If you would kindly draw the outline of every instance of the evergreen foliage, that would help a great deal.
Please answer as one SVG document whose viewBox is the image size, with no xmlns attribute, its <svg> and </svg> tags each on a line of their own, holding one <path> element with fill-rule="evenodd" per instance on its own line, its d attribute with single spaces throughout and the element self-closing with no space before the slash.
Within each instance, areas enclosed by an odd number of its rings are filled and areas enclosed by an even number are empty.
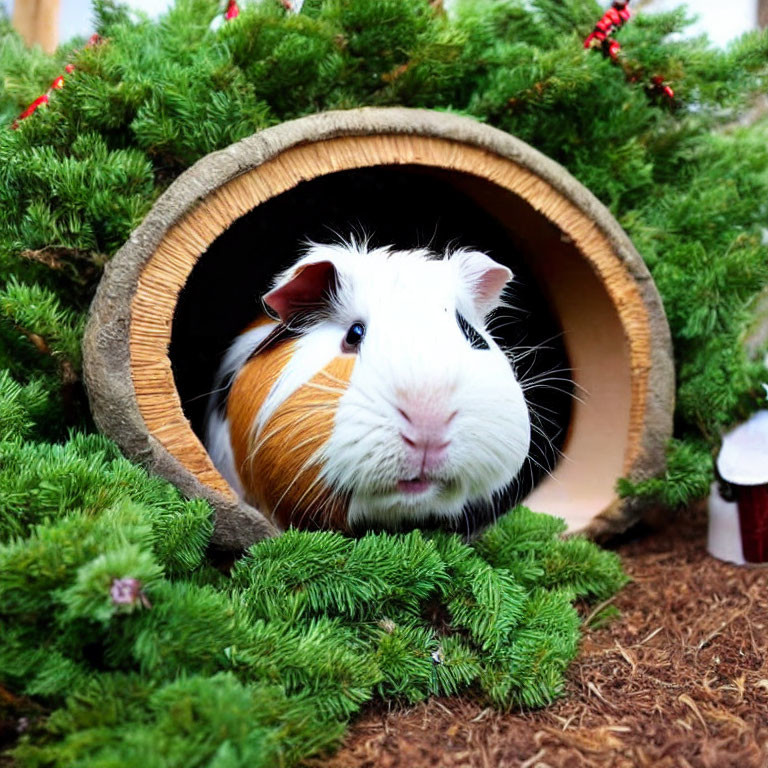
<svg viewBox="0 0 768 768">
<path fill-rule="evenodd" d="M 13 690 L 42 698 L 58 710 L 14 751 L 24 765 L 103 765 L 107 764 L 196 765 L 224 765 L 287 764 L 336 742 L 346 720 L 374 695 L 407 702 L 475 688 L 497 707 L 542 706 L 562 691 L 564 671 L 577 650 L 579 621 L 571 601 L 613 593 L 626 581 L 615 556 L 584 540 L 561 541 L 551 518 L 520 508 L 470 547 L 452 534 L 369 534 L 355 541 L 336 533 L 287 532 L 284 536 L 255 545 L 227 576 L 211 570 L 201 551 L 210 534 L 209 514 L 199 502 L 180 501 L 175 491 L 115 454 L 103 437 L 73 437 L 65 447 L 54 446 L 18 482 L 11 496 L 18 515 L 2 525 L 5 541 L 0 547 L 0 680 Z M 140 597 L 123 603 L 113 596 L 115 581 L 128 577 L 140 583 Z M 24 445 L 17 441 L 10 472 L 21 472 Z M 35 508 L 42 522 L 20 526 Z M 41 478 L 42 467 L 58 466 Z"/>
<path fill-rule="evenodd" d="M 520 508 L 505 517 L 470 546 L 449 534 L 368 535 L 360 539 L 294 532 L 256 546 L 224 574 L 205 555 L 211 532 L 210 510 L 124 459 L 109 441 L 91 433 L 78 382 L 83 318 L 103 266 L 172 180 L 195 160 L 271 124 L 324 109 L 396 104 L 458 111 L 510 131 L 560 162 L 610 207 L 644 256 L 663 297 L 674 339 L 679 384 L 676 429 L 666 476 L 619 488 L 679 506 L 706 492 L 711 476 L 711 452 L 723 429 L 758 406 L 766 370 L 743 351 L 744 334 L 768 275 L 763 229 L 768 195 L 766 124 L 740 125 L 736 119 L 766 85 L 768 36 L 753 32 L 720 52 L 703 39 L 681 40 L 685 12 L 638 16 L 619 33 L 624 52 L 641 74 L 635 82 L 581 42 L 603 10 L 595 0 L 461 0 L 449 17 L 423 0 L 306 0 L 302 14 L 287 16 L 277 0 L 245 1 L 240 17 L 215 31 L 208 26 L 220 9 L 214 0 L 181 0 L 157 23 L 136 16 L 109 0 L 94 3 L 103 43 L 71 53 L 83 40 L 65 45 L 52 57 L 24 47 L 6 23 L 0 21 L 0 122 L 8 125 L 72 61 L 77 67 L 49 105 L 0 136 L 0 684 L 38 698 L 53 714 L 34 723 L 14 752 L 19 765 L 289 766 L 336 743 L 349 717 L 374 696 L 413 703 L 427 696 L 473 690 L 497 707 L 542 706 L 563 690 L 563 674 L 579 642 L 576 599 L 603 600 L 625 581 L 616 558 L 581 539 L 562 540 L 560 522 Z M 680 105 L 672 110 L 649 99 L 642 85 L 654 73 L 672 82 Z"/>
</svg>

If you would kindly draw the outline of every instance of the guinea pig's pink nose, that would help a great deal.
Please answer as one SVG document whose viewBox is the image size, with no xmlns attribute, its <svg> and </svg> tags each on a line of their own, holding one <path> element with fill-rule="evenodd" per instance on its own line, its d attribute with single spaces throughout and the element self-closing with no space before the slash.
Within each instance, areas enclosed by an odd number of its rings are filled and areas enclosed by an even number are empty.
<svg viewBox="0 0 768 768">
<path fill-rule="evenodd" d="M 438 469 L 445 461 L 450 441 L 448 434 L 450 425 L 458 412 L 448 411 L 428 401 L 420 402 L 409 402 L 398 409 L 403 419 L 401 426 L 401 436 L 408 449 L 412 461 L 419 464 L 422 472 Z"/>
</svg>

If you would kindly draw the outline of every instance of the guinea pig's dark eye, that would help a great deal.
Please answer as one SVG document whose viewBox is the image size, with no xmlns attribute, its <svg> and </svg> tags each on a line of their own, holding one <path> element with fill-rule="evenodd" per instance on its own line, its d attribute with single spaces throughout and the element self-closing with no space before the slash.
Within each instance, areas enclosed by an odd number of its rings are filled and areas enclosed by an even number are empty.
<svg viewBox="0 0 768 768">
<path fill-rule="evenodd" d="M 469 341 L 472 348 L 479 350 L 489 350 L 490 348 L 487 342 L 471 324 L 457 311 L 456 316 L 457 322 L 465 337 Z"/>
<path fill-rule="evenodd" d="M 342 346 L 344 351 L 349 352 L 354 352 L 360 344 L 364 337 L 366 329 L 363 323 L 358 321 L 352 324 L 348 330 Z"/>
</svg>

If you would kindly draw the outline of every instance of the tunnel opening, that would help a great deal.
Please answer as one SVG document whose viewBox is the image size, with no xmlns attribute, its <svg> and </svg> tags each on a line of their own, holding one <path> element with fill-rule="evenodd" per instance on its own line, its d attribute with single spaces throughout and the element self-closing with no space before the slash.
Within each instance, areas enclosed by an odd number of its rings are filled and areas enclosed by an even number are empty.
<svg viewBox="0 0 768 768">
<path fill-rule="evenodd" d="M 462 524 L 477 528 L 523 499 L 555 470 L 571 428 L 575 384 L 567 342 L 569 338 L 551 289 L 552 275 L 541 276 L 554 250 L 574 249 L 547 218 L 516 196 L 477 176 L 413 164 L 344 170 L 310 179 L 261 203 L 235 221 L 215 239 L 197 261 L 179 295 L 173 320 L 169 357 L 182 408 L 195 433 L 202 441 L 206 404 L 221 357 L 231 342 L 261 311 L 261 298 L 275 274 L 295 262 L 307 241 L 336 242 L 351 236 L 368 238 L 371 246 L 391 246 L 397 249 L 427 248 L 438 254 L 460 247 L 477 248 L 512 269 L 515 277 L 505 296 L 510 306 L 497 312 L 489 324 L 498 343 L 511 350 L 511 362 L 524 389 L 533 427 L 530 455 L 512 487 L 492 506 L 474 509 Z"/>
</svg>

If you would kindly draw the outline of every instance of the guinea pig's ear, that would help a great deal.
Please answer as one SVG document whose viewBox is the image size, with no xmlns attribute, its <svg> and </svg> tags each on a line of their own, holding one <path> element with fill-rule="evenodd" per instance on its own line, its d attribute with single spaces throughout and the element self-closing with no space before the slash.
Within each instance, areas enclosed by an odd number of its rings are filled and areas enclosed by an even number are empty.
<svg viewBox="0 0 768 768">
<path fill-rule="evenodd" d="M 285 323 L 298 312 L 318 309 L 327 303 L 336 286 L 337 274 L 334 264 L 328 260 L 321 260 L 297 265 L 279 278 L 275 287 L 262 297 L 264 304 L 278 315 L 281 322 Z"/>
<path fill-rule="evenodd" d="M 462 281 L 470 291 L 479 315 L 484 317 L 501 303 L 501 295 L 506 285 L 513 277 L 511 270 L 493 260 L 485 254 L 478 251 L 461 250 L 451 255 L 451 260 L 457 263 L 460 277 Z"/>
</svg>

